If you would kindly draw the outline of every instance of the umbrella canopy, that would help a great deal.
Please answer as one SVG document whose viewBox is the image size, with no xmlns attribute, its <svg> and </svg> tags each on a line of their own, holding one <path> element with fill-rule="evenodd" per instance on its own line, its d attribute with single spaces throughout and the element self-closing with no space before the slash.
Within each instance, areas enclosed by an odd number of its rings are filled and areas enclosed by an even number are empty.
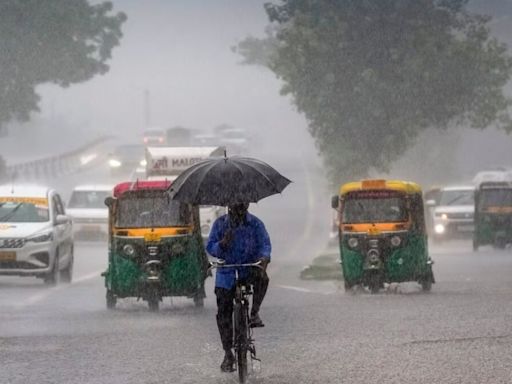
<svg viewBox="0 0 512 384">
<path fill-rule="evenodd" d="M 280 193 L 291 181 L 283 176 L 268 164 L 257 159 L 234 156 L 236 157 L 219 157 L 208 159 L 194 165 L 182 172 L 172 184 L 169 191 L 172 199 L 198 205 L 214 205 L 225 206 L 236 203 L 245 203 L 256 202 L 268 196 Z"/>
</svg>

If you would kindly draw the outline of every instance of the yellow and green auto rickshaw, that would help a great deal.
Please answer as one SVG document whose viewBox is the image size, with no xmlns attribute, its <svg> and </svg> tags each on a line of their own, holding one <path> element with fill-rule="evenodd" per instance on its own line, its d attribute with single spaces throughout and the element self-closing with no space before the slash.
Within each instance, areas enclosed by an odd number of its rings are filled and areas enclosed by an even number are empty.
<svg viewBox="0 0 512 384">
<path fill-rule="evenodd" d="M 332 207 L 338 211 L 339 219 L 339 243 L 342 269 L 346 291 L 357 285 L 365 286 L 373 293 L 377 293 L 384 283 L 415 281 L 421 284 L 423 291 L 430 291 L 432 285 L 435 281 L 432 266 L 433 262 L 429 256 L 421 186 L 411 182 L 390 180 L 363 180 L 342 185 L 338 194 L 332 197 Z"/>
<path fill-rule="evenodd" d="M 115 307 L 118 298 L 137 297 L 147 301 L 151 311 L 157 311 L 162 298 L 166 296 L 185 296 L 193 299 L 196 306 L 202 306 L 205 295 L 204 286 L 208 263 L 201 236 L 199 220 L 199 207 L 171 200 L 166 192 L 170 185 L 170 181 L 138 181 L 118 184 L 113 190 L 113 197 L 107 198 L 106 203 L 109 209 L 109 251 L 108 268 L 103 274 L 105 278 L 107 308 L 111 309 Z"/>
<path fill-rule="evenodd" d="M 476 190 L 475 197 L 475 208 L 474 221 L 475 227 L 473 235 L 473 248 L 476 252 L 481 245 L 492 245 L 496 248 L 500 249 L 504 249 L 508 243 L 512 243 L 512 183 L 508 182 L 482 182 Z"/>
</svg>

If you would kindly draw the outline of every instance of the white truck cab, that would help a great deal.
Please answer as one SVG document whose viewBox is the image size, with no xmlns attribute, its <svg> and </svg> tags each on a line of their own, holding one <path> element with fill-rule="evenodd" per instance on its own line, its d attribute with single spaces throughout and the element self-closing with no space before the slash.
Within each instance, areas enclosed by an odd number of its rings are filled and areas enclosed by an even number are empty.
<svg viewBox="0 0 512 384">
<path fill-rule="evenodd" d="M 199 146 L 197 147 L 150 147 L 146 148 L 146 178 L 149 180 L 165 180 L 174 181 L 178 176 L 182 172 L 189 167 L 210 157 L 220 156 L 224 156 L 224 147 L 218 146 Z M 200 206 L 201 233 L 204 241 L 207 240 L 213 223 L 218 217 L 225 213 L 225 208 L 216 206 Z"/>
</svg>

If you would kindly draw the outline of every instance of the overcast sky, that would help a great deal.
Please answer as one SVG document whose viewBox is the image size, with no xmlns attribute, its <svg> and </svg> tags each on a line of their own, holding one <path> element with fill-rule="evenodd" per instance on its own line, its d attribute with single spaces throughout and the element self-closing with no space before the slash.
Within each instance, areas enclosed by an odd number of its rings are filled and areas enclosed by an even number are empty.
<svg viewBox="0 0 512 384">
<path fill-rule="evenodd" d="M 75 122 L 89 125 L 94 130 L 105 130 L 130 134 L 143 132 L 145 122 L 145 90 L 149 95 L 150 124 L 167 128 L 174 125 L 182 125 L 205 130 L 224 122 L 252 130 L 273 131 L 276 126 L 291 125 L 298 126 L 299 136 L 306 138 L 303 118 L 295 113 L 287 99 L 279 95 L 280 83 L 271 72 L 263 68 L 239 65 L 241 58 L 231 51 L 231 47 L 248 35 L 262 36 L 268 22 L 263 6 L 263 1 L 222 0 L 218 1 L 156 1 L 119 0 L 113 2 L 116 10 L 125 12 L 128 16 L 121 45 L 115 49 L 109 73 L 65 90 L 50 86 L 41 87 L 43 97 L 42 110 L 43 116 L 60 115 L 71 116 Z"/>
</svg>

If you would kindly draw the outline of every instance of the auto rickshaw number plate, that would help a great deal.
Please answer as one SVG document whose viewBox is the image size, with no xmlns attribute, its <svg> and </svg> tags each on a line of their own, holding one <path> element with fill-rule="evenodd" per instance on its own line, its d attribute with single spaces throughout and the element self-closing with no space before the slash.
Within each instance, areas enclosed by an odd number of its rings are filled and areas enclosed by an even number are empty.
<svg viewBox="0 0 512 384">
<path fill-rule="evenodd" d="M 0 261 L 16 261 L 16 252 L 12 252 L 0 252 Z"/>
<path fill-rule="evenodd" d="M 151 232 L 149 233 L 144 234 L 144 240 L 147 242 L 157 242 L 161 240 L 161 235 L 158 233 Z"/>
</svg>

